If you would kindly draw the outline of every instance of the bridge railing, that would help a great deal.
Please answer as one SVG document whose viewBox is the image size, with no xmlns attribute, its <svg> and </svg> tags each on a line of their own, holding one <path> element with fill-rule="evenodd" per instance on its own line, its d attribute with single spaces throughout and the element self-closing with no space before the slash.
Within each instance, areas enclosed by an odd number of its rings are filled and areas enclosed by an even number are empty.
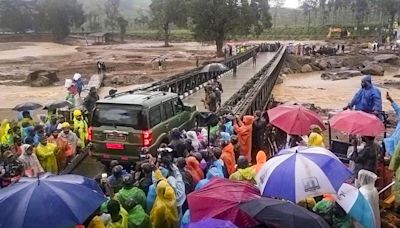
<svg viewBox="0 0 400 228">
<path fill-rule="evenodd" d="M 268 102 L 274 86 L 278 77 L 283 63 L 285 58 L 286 52 L 286 46 L 281 46 L 278 51 L 270 62 L 265 66 L 256 74 L 234 95 L 230 99 L 225 102 L 219 112 L 219 114 L 230 113 L 242 115 L 251 114 L 256 110 L 263 110 Z"/>
<path fill-rule="evenodd" d="M 209 81 L 214 77 L 219 75 L 224 72 L 210 72 L 202 73 L 201 70 L 204 67 L 197 67 L 197 68 L 178 74 L 174 75 L 163 80 L 158 81 L 146 87 L 125 92 L 123 93 L 131 93 L 137 90 L 143 90 L 160 91 L 173 92 L 182 95 Z M 242 53 L 225 59 L 217 62 L 222 63 L 232 70 L 235 66 L 238 66 L 252 57 L 255 51 L 264 52 L 273 52 L 279 49 L 279 44 L 263 43 L 246 51 Z"/>
</svg>

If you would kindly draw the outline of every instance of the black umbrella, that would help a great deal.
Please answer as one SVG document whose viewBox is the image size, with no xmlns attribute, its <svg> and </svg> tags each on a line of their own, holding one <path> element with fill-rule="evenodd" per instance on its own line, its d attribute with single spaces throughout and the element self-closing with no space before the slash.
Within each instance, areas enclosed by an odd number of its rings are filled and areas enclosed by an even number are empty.
<svg viewBox="0 0 400 228">
<path fill-rule="evenodd" d="M 203 73 L 210 72 L 215 72 L 228 71 L 229 69 L 228 67 L 223 64 L 219 63 L 212 63 L 210 64 L 209 64 L 203 67 L 203 69 L 199 72 Z"/>
<path fill-rule="evenodd" d="M 12 109 L 12 110 L 21 112 L 24 111 L 29 111 L 38 109 L 44 106 L 41 106 L 43 105 L 37 103 L 31 102 L 27 102 L 25 103 L 19 104 Z"/>
<path fill-rule="evenodd" d="M 54 110 L 66 107 L 72 107 L 72 105 L 69 101 L 65 100 L 58 100 L 60 101 L 55 101 L 48 104 L 43 108 L 49 110 Z"/>
<path fill-rule="evenodd" d="M 248 202 L 244 203 L 240 205 L 240 209 L 254 218 L 260 222 L 273 226 L 293 228 L 296 227 L 319 228 L 329 228 L 330 226 L 326 223 L 324 219 L 315 213 L 311 212 L 304 208 L 292 203 L 291 202 L 268 198 L 262 198 L 254 199 Z"/>
</svg>

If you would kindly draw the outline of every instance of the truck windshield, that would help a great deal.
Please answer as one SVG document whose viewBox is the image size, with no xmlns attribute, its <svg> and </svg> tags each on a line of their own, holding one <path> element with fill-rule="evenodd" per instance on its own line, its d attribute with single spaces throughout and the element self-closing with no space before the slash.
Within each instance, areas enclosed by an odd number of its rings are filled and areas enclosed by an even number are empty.
<svg viewBox="0 0 400 228">
<path fill-rule="evenodd" d="M 93 127 L 108 126 L 122 126 L 131 127 L 137 130 L 140 130 L 145 128 L 147 121 L 143 114 L 143 107 L 139 106 L 125 105 L 103 104 L 98 104 L 95 109 L 93 114 L 92 123 Z"/>
</svg>

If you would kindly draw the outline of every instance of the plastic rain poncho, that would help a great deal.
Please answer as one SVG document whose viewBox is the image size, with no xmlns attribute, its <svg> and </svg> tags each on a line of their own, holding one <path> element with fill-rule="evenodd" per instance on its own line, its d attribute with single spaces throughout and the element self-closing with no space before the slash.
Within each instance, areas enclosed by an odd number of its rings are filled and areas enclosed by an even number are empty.
<svg viewBox="0 0 400 228">
<path fill-rule="evenodd" d="M 224 178 L 216 167 L 213 167 L 209 169 L 207 173 L 206 178 L 202 180 L 196 185 L 195 190 L 201 189 L 203 187 L 207 184 L 208 184 L 210 180 L 214 177 L 217 177 Z"/>
<path fill-rule="evenodd" d="M 41 165 L 46 172 L 50 172 L 54 174 L 58 174 L 58 170 L 56 156 L 57 147 L 56 145 L 51 143 L 47 143 L 47 145 L 42 145 L 44 144 L 39 143 L 36 149 L 36 154 L 39 160 Z"/>
<path fill-rule="evenodd" d="M 254 116 L 244 116 L 243 119 L 243 123 L 242 121 L 238 121 L 234 126 L 234 128 L 238 136 L 238 138 L 240 146 L 240 151 L 241 155 L 245 155 L 249 162 L 251 162 L 252 141 L 252 125 L 254 120 Z"/>
<path fill-rule="evenodd" d="M 154 205 L 150 214 L 150 218 L 151 224 L 153 228 L 174 228 L 178 227 L 178 223 L 179 221 L 178 216 L 178 212 L 176 202 L 176 198 L 175 193 L 173 189 L 166 180 L 160 180 L 157 185 L 157 196 Z"/>
<path fill-rule="evenodd" d="M 396 203 L 397 208 L 399 205 L 400 207 L 400 147 L 396 147 L 395 152 L 391 159 L 389 167 L 390 171 L 391 169 L 395 174 L 395 180 L 394 191 Z"/>
<path fill-rule="evenodd" d="M 397 147 L 400 140 L 400 107 L 397 103 L 393 102 L 391 104 L 396 114 L 397 121 L 397 125 L 395 131 L 388 137 L 384 139 L 384 143 L 387 154 L 388 152 L 392 157 L 394 153 L 396 148 Z"/>
<path fill-rule="evenodd" d="M 377 175 L 375 173 L 365 170 L 360 170 L 358 174 L 358 179 L 357 181 L 360 186 L 359 190 L 365 198 L 370 204 L 373 210 L 375 218 L 375 226 L 376 228 L 380 228 L 381 221 L 380 217 L 379 202 L 379 195 L 377 190 L 375 186 L 375 183 L 377 179 Z"/>
</svg>

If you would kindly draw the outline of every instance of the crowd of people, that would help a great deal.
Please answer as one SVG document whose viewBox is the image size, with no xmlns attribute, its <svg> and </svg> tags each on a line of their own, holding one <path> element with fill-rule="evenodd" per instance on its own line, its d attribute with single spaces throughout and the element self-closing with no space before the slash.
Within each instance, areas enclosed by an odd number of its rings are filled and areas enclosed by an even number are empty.
<svg viewBox="0 0 400 228">
<path fill-rule="evenodd" d="M 62 115 L 57 116 L 53 115 L 48 119 L 47 123 L 43 125 L 35 123 L 29 111 L 21 112 L 17 122 L 13 121 L 3 120 L 0 127 L 1 149 L 1 153 L 3 158 L 0 164 L 0 188 L 6 187 L 12 183 L 18 181 L 20 177 L 35 177 L 44 172 L 48 172 L 56 174 L 63 170 L 74 157 L 78 153 L 87 146 L 88 124 L 81 110 L 75 110 L 73 113 L 72 125 L 68 122 L 66 117 Z"/>
</svg>

